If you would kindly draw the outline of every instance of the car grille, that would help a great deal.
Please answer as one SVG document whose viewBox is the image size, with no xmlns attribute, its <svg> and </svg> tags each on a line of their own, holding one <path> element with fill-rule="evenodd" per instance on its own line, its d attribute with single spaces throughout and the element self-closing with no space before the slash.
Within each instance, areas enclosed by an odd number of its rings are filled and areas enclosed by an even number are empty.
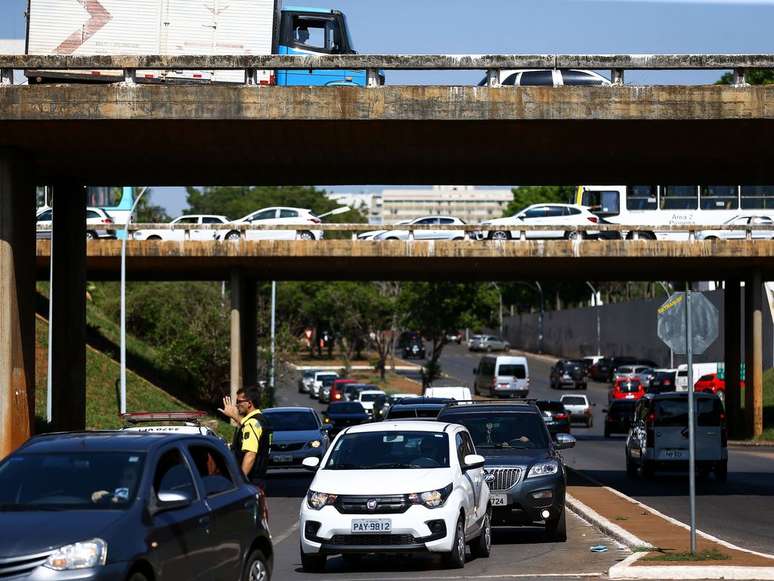
<svg viewBox="0 0 774 581">
<path fill-rule="evenodd" d="M 48 552 L 9 558 L 0 558 L 0 579 L 13 579 L 25 577 L 34 571 L 38 567 L 43 564 L 51 553 Z"/>
<path fill-rule="evenodd" d="M 405 512 L 411 506 L 406 496 L 402 495 L 394 495 L 392 496 L 340 496 L 337 500 L 335 505 L 338 511 L 343 514 L 396 514 Z M 367 505 L 369 500 L 377 501 L 375 509 L 369 509 Z"/>
<path fill-rule="evenodd" d="M 493 482 L 488 483 L 490 490 L 496 490 L 500 491 L 504 490 L 508 490 L 520 482 L 524 472 L 524 467 L 485 467 L 486 474 L 491 474 L 495 477 Z"/>
<path fill-rule="evenodd" d="M 361 535 L 335 535 L 325 544 L 337 545 L 374 546 L 381 545 L 385 546 L 396 545 L 411 545 L 416 543 L 415 539 L 412 535 L 406 534 L 363 534 Z"/>
<path fill-rule="evenodd" d="M 290 443 L 288 444 L 272 444 L 269 449 L 274 452 L 296 451 L 302 449 L 305 443 Z"/>
</svg>

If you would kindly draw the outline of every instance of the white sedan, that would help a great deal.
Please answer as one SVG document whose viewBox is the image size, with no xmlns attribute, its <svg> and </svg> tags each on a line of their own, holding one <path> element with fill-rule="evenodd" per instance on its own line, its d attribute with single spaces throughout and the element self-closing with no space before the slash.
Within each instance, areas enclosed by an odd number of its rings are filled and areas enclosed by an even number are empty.
<svg viewBox="0 0 774 581">
<path fill-rule="evenodd" d="M 176 225 L 183 226 L 186 228 L 163 230 L 137 230 L 132 234 L 133 240 L 155 240 L 176 241 L 191 240 L 204 241 L 217 240 L 223 231 L 217 230 L 203 229 L 197 228 L 198 225 L 217 224 L 223 224 L 228 222 L 228 217 L 219 215 L 183 215 L 171 221 L 169 225 Z"/>
<path fill-rule="evenodd" d="M 413 231 L 414 240 L 462 240 L 466 237 L 464 230 L 424 229 L 420 229 Z M 407 223 L 409 225 L 415 225 L 430 226 L 437 225 L 441 226 L 456 225 L 465 225 L 465 222 L 458 218 L 449 216 L 425 216 L 413 220 Z M 391 230 L 381 232 L 373 236 L 372 240 L 410 240 L 410 230 Z"/>
<path fill-rule="evenodd" d="M 86 210 L 86 240 L 108 238 L 106 239 L 116 238 L 116 234 L 114 230 L 103 230 L 104 225 L 110 225 L 114 224 L 114 220 L 104 209 L 96 207 L 88 207 Z M 52 236 L 53 220 L 53 209 L 47 206 L 43 206 L 36 211 L 37 239 L 50 239 Z"/>
<path fill-rule="evenodd" d="M 593 214 L 585 207 L 577 205 L 551 203 L 553 204 L 536 204 L 529 206 L 514 216 L 491 220 L 482 223 L 482 232 L 479 237 L 492 240 L 501 240 L 518 239 L 521 234 L 518 227 L 522 225 L 549 226 L 557 226 L 557 230 L 533 230 L 524 232 L 526 239 L 555 238 L 578 239 L 596 236 L 600 233 L 596 231 L 582 232 L 562 229 L 566 226 L 586 226 L 599 223 L 599 218 Z"/>
<path fill-rule="evenodd" d="M 262 225 L 299 225 L 299 230 L 282 229 L 278 230 L 246 230 L 244 236 L 246 240 L 293 240 L 297 238 L 303 240 L 320 240 L 323 236 L 323 232 L 314 228 L 321 223 L 320 217 L 314 215 L 311 210 L 307 209 L 288 207 L 272 207 L 256 211 L 231 223 L 235 225 L 249 224 Z M 238 240 L 242 237 L 237 229 L 226 232 L 224 240 Z"/>
<path fill-rule="evenodd" d="M 752 239 L 774 239 L 774 221 L 770 216 L 762 215 L 755 215 L 753 216 L 737 216 L 725 222 L 724 225 L 766 225 L 771 227 L 771 229 L 763 230 L 753 230 L 751 233 Z M 747 233 L 745 230 L 708 230 L 696 232 L 696 240 L 707 240 L 722 239 L 729 240 L 734 239 L 741 240 L 746 239 Z"/>
</svg>

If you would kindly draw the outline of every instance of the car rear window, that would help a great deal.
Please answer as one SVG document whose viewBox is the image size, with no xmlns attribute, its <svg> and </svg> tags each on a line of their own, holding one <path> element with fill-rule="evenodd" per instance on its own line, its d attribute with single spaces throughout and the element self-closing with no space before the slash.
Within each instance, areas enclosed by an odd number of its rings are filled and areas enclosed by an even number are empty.
<svg viewBox="0 0 774 581">
<path fill-rule="evenodd" d="M 584 397 L 578 396 L 567 396 L 562 399 L 562 403 L 566 405 L 586 405 L 586 401 Z"/>
<path fill-rule="evenodd" d="M 687 398 L 657 400 L 654 407 L 655 417 L 655 425 L 662 427 L 688 427 L 688 402 Z M 696 406 L 697 422 L 699 426 L 708 427 L 721 425 L 722 405 L 718 398 L 696 398 Z"/>
<path fill-rule="evenodd" d="M 524 365 L 518 364 L 501 364 L 498 369 L 497 376 L 507 376 L 514 377 L 517 379 L 526 379 L 526 370 Z"/>
<path fill-rule="evenodd" d="M 621 382 L 619 385 L 619 391 L 623 393 L 633 393 L 639 391 L 640 387 L 640 382 Z"/>
<path fill-rule="evenodd" d="M 546 411 L 557 412 L 565 411 L 564 404 L 560 402 L 550 401 L 551 402 L 542 401 L 537 403 L 538 408 L 542 411 Z"/>
<path fill-rule="evenodd" d="M 364 413 L 364 409 L 362 405 L 358 402 L 342 402 L 340 403 L 335 403 L 330 405 L 328 409 L 328 413 Z"/>
</svg>

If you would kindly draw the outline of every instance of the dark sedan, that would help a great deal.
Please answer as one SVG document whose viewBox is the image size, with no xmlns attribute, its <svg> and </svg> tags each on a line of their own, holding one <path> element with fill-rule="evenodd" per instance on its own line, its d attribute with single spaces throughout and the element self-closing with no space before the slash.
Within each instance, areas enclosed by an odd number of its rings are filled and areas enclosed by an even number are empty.
<svg viewBox="0 0 774 581">
<path fill-rule="evenodd" d="M 154 579 L 267 580 L 271 577 L 273 553 L 268 527 L 268 516 L 263 494 L 245 481 L 225 443 L 214 437 L 130 432 L 56 434 L 34 437 L 0 463 L 0 579 L 142 581 Z"/>
<path fill-rule="evenodd" d="M 616 400 L 611 403 L 609 409 L 602 411 L 607 413 L 606 417 L 604 431 L 604 437 L 609 437 L 614 433 L 619 433 L 628 434 L 630 428 L 633 422 L 635 408 L 637 400 Z"/>
<path fill-rule="evenodd" d="M 546 426 L 553 437 L 560 433 L 570 434 L 571 428 L 570 416 L 563 404 L 559 401 L 537 401 L 536 404 L 543 416 Z"/>
<path fill-rule="evenodd" d="M 360 402 L 335 402 L 330 404 L 324 413 L 326 425 L 330 425 L 332 434 L 337 433 L 343 429 L 350 426 L 362 424 L 370 421 L 370 417 Z"/>
<path fill-rule="evenodd" d="M 279 407 L 264 410 L 263 415 L 273 431 L 268 462 L 268 468 L 300 468 L 304 459 L 308 457 L 322 458 L 327 450 L 330 440 L 328 433 L 329 428 L 324 424 L 318 412 L 312 408 L 302 407 Z"/>
</svg>

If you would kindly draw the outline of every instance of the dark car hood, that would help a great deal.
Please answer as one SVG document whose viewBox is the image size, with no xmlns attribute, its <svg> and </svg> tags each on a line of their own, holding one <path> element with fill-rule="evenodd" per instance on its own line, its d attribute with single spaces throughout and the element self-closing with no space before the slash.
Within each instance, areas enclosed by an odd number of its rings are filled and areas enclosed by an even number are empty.
<svg viewBox="0 0 774 581">
<path fill-rule="evenodd" d="M 116 510 L 94 510 L 68 511 L 47 511 L 25 512 L 5 511 L 0 514 L 0 558 L 39 553 L 73 543 L 99 537 L 109 526 L 126 517 L 128 512 Z"/>
<path fill-rule="evenodd" d="M 503 449 L 477 448 L 477 452 L 485 458 L 486 462 L 485 467 L 491 465 L 528 465 L 538 461 L 551 458 L 549 452 L 544 449 Z"/>
<path fill-rule="evenodd" d="M 365 413 L 359 413 L 333 414 L 329 414 L 328 416 L 331 421 L 341 421 L 364 420 L 368 420 L 369 416 Z"/>
<path fill-rule="evenodd" d="M 320 430 L 304 430 L 302 431 L 274 431 L 272 435 L 272 443 L 275 444 L 304 443 L 321 438 L 321 434 Z"/>
</svg>

